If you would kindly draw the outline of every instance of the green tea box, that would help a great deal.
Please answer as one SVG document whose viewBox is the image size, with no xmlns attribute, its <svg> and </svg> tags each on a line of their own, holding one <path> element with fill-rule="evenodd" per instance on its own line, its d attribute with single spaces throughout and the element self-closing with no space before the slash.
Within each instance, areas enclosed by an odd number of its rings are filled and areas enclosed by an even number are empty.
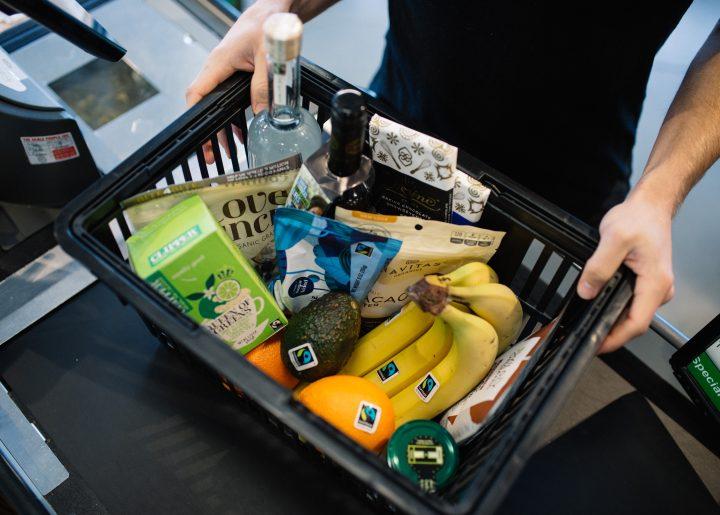
<svg viewBox="0 0 720 515">
<path fill-rule="evenodd" d="M 285 326 L 288 321 L 249 262 L 233 243 L 199 196 L 192 196 L 173 207 L 164 214 L 129 238 L 127 242 L 131 264 L 135 272 L 181 311 L 244 355 Z"/>
</svg>

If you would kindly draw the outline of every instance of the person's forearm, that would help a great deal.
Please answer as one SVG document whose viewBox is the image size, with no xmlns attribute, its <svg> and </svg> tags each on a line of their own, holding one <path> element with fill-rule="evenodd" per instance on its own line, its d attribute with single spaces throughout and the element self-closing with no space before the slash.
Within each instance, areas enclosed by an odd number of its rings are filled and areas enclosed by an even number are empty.
<svg viewBox="0 0 720 515">
<path fill-rule="evenodd" d="M 624 315 L 614 326 L 602 345 L 600 352 L 611 352 L 633 338 L 646 332 L 658 307 L 670 300 L 674 294 L 674 283 L 672 263 L 672 217 L 692 187 L 720 155 L 720 24 L 718 24 L 694 59 L 664 120 L 642 177 L 630 193 L 625 201 L 613 207 L 603 218 L 599 226 L 600 240 L 597 249 L 586 263 L 578 282 L 577 291 L 581 298 L 594 299 L 622 263 L 636 274 L 632 303 Z"/>
<path fill-rule="evenodd" d="M 656 202 L 661 203 L 671 217 L 692 188 L 707 170 L 720 156 L 720 23 L 718 23 L 692 62 L 663 122 L 641 179 L 630 194 L 630 198 L 637 195 L 649 196 Z"/>
<path fill-rule="evenodd" d="M 303 22 L 307 22 L 337 2 L 339 0 L 259 0 L 247 10 L 257 10 L 261 12 L 269 14 L 275 12 L 291 12 L 297 14 Z"/>
</svg>

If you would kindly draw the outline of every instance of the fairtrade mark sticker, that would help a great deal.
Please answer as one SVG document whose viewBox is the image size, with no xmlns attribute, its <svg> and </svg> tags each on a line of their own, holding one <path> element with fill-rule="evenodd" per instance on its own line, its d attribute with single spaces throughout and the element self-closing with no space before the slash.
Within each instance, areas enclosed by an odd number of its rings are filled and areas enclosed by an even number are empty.
<svg viewBox="0 0 720 515">
<path fill-rule="evenodd" d="M 382 411 L 380 407 L 366 401 L 361 401 L 358 406 L 358 410 L 354 420 L 354 427 L 362 431 L 372 434 L 375 432 L 379 424 L 381 417 Z"/>
<path fill-rule="evenodd" d="M 369 257 L 372 255 L 373 251 L 373 247 L 366 245 L 362 243 L 358 243 L 356 246 L 355 251 L 358 255 L 359 254 Z"/>
<path fill-rule="evenodd" d="M 288 351 L 291 362 L 297 371 L 301 371 L 312 368 L 318 365 L 318 361 L 311 344 L 310 343 L 306 343 L 293 348 Z"/>
<path fill-rule="evenodd" d="M 415 388 L 417 394 L 423 402 L 429 402 L 435 394 L 439 388 L 440 384 L 437 380 L 432 373 L 428 373 Z"/>
<path fill-rule="evenodd" d="M 394 361 L 390 361 L 390 362 L 383 366 L 378 369 L 377 373 L 380 378 L 381 382 L 384 383 L 394 378 L 399 374 L 399 370 L 397 366 Z"/>
</svg>

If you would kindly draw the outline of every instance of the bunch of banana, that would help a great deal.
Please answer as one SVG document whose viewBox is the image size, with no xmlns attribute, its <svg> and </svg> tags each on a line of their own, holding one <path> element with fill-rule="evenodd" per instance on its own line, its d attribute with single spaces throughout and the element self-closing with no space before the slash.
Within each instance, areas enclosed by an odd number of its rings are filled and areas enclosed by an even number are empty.
<svg viewBox="0 0 720 515">
<path fill-rule="evenodd" d="M 522 328 L 523 315 L 522 306 L 518 298 L 510 288 L 502 284 L 496 283 L 481 283 L 473 285 L 460 285 L 444 282 L 439 276 L 426 276 L 423 281 L 436 289 L 434 296 L 446 296 L 448 301 L 460 302 L 468 305 L 473 312 L 491 324 L 497 332 L 499 340 L 499 352 L 501 353 L 512 343 L 516 340 Z M 444 303 L 440 303 L 440 309 Z"/>
<path fill-rule="evenodd" d="M 429 313 L 424 312 L 412 301 L 394 318 L 387 323 L 374 329 L 360 340 L 350 359 L 339 373 L 361 376 L 376 384 L 390 396 L 420 376 L 446 355 L 452 342 L 451 333 L 442 320 Z M 460 304 L 452 303 L 457 309 L 469 313 L 469 308 Z M 428 320 L 430 328 L 426 329 Z M 378 361 L 384 357 L 385 361 Z M 425 317 L 420 317 L 421 312 Z"/>
<path fill-rule="evenodd" d="M 339 373 L 348 375 L 363 376 L 397 354 L 429 330 L 433 324 L 435 317 L 430 313 L 423 311 L 415 302 L 410 302 L 397 314 L 369 332 L 358 340 L 350 358 Z"/>
<path fill-rule="evenodd" d="M 432 418 L 456 402 L 477 385 L 488 372 L 497 354 L 498 337 L 491 325 L 462 305 L 450 302 L 435 320 L 429 330 L 395 355 L 370 370 L 363 377 L 377 385 L 391 397 L 394 408 L 400 410 L 396 415 L 396 424 L 419 418 Z"/>
<path fill-rule="evenodd" d="M 460 286 L 474 286 L 479 284 L 492 283 L 498 283 L 499 279 L 495 271 L 488 265 L 482 262 L 470 262 L 447 274 L 437 276 L 438 280 L 445 285 Z"/>
<path fill-rule="evenodd" d="M 516 337 L 523 316 L 520 304 L 510 289 L 497 283 L 499 277 L 487 264 L 473 261 L 445 275 L 427 277 L 417 285 L 415 297 L 419 303 L 410 302 L 395 316 L 373 330 L 359 340 L 351 357 L 340 373 L 361 376 L 377 385 L 390 396 L 397 413 L 397 424 L 417 418 L 430 418 L 440 413 L 468 393 L 487 373 L 495 359 L 502 341 L 503 349 Z M 452 302 L 455 298 L 469 305 L 474 314 L 463 304 Z"/>
<path fill-rule="evenodd" d="M 446 356 L 452 345 L 452 332 L 442 319 L 438 317 L 434 321 L 430 329 L 413 343 L 363 376 L 367 380 L 371 381 L 385 391 L 391 397 L 419 378 Z"/>
<path fill-rule="evenodd" d="M 425 305 L 421 306 L 423 310 L 437 314 L 449 301 L 468 305 L 476 314 L 490 323 L 498 333 L 500 354 L 516 340 L 522 328 L 523 314 L 521 303 L 512 290 L 506 286 L 498 283 L 498 275 L 487 265 L 480 262 L 471 262 L 446 275 L 429 275 L 411 288 L 419 292 L 421 290 L 420 296 L 426 299 Z"/>
<path fill-rule="evenodd" d="M 495 360 L 498 350 L 498 337 L 491 324 L 474 314 L 464 312 L 451 304 L 447 304 L 438 316 L 450 329 L 452 334 L 452 343 L 446 355 L 417 380 L 408 385 L 391 397 L 396 419 L 396 427 L 411 420 L 433 418 L 461 399 L 485 377 Z"/>
<path fill-rule="evenodd" d="M 429 330 L 433 324 L 435 318 L 431 313 L 423 311 L 416 303 L 410 302 L 397 314 L 359 339 L 349 360 L 339 373 L 348 375 L 363 376 L 370 375 L 379 368 L 387 364 L 388 360 L 417 340 Z M 473 286 L 485 283 L 497 283 L 499 277 L 487 264 L 480 262 L 470 262 L 445 275 L 432 276 L 445 286 L 462 287 Z M 423 355 L 421 351 L 414 354 L 418 356 Z M 457 306 L 462 310 L 466 308 Z"/>
</svg>

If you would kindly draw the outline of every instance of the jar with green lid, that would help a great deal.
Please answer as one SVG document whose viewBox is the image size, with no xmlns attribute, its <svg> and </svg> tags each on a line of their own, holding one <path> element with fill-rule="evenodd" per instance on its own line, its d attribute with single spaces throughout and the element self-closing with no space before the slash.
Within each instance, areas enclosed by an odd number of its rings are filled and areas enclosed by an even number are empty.
<svg viewBox="0 0 720 515">
<path fill-rule="evenodd" d="M 454 476 L 459 462 L 459 454 L 457 445 L 450 434 L 445 429 L 435 422 L 426 420 L 415 420 L 402 425 L 393 434 L 387 446 L 387 458 L 388 466 L 416 483 L 425 491 L 431 493 L 441 489 L 448 485 Z"/>
</svg>

